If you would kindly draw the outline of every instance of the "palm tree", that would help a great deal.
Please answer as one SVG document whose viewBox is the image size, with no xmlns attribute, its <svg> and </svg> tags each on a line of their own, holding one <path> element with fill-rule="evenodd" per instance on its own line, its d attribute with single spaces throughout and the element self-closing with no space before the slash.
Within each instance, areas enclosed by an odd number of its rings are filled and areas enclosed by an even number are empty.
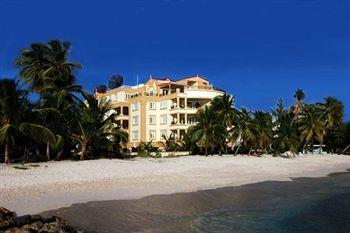
<svg viewBox="0 0 350 233">
<path fill-rule="evenodd" d="M 34 139 L 40 140 L 47 142 L 55 143 L 56 139 L 50 130 L 43 126 L 29 122 L 27 117 L 29 112 L 28 107 L 27 92 L 18 88 L 18 82 L 10 79 L 2 79 L 0 82 L 0 143 L 4 145 L 4 163 L 10 163 L 10 146 L 15 144 L 16 137 L 21 135 L 25 135 L 30 136 Z"/>
<path fill-rule="evenodd" d="M 302 108 L 304 104 L 305 94 L 303 90 L 302 89 L 298 89 L 295 91 L 294 98 L 295 98 L 297 102 L 293 107 L 294 109 L 294 113 L 297 115 L 299 115 Z"/>
<path fill-rule="evenodd" d="M 229 125 L 231 126 L 228 130 L 228 136 L 227 140 L 232 144 L 232 148 L 233 148 L 237 146 L 235 153 L 235 157 L 237 155 L 239 150 L 241 146 L 242 126 L 242 115 L 239 109 L 233 109 Z"/>
<path fill-rule="evenodd" d="M 227 127 L 230 127 L 231 121 L 232 116 L 234 108 L 233 107 L 233 97 L 225 93 L 223 96 L 219 96 L 214 98 L 211 103 L 213 110 L 219 114 L 220 114 L 222 120 Z"/>
<path fill-rule="evenodd" d="M 76 113 L 79 110 L 77 104 L 74 102 L 71 103 L 67 100 L 71 97 L 66 97 L 70 94 L 65 91 L 57 91 L 59 92 L 47 93 L 42 94 L 40 100 L 37 105 L 35 109 L 40 115 L 41 124 L 50 129 L 59 139 L 55 145 L 50 145 L 50 143 L 47 143 L 46 150 L 47 160 L 50 160 L 50 152 L 52 146 L 58 151 L 56 158 L 60 160 L 63 154 L 65 141 L 69 140 L 69 136 L 71 135 L 71 130 L 73 121 L 76 117 Z"/>
<path fill-rule="evenodd" d="M 335 127 L 339 127 L 343 122 L 344 112 L 344 106 L 342 102 L 336 98 L 334 97 L 328 97 L 324 98 L 325 103 L 321 104 L 321 107 L 324 111 L 324 116 L 326 123 L 328 129 L 331 129 Z"/>
<path fill-rule="evenodd" d="M 324 98 L 324 103 L 319 103 L 318 106 L 322 109 L 323 113 L 323 119 L 325 122 L 326 128 L 326 132 L 325 143 L 327 147 L 327 149 L 333 153 L 336 149 L 337 145 L 340 146 L 343 136 L 344 126 L 343 122 L 344 112 L 344 106 L 342 102 L 336 98 L 334 97 L 328 97 Z"/>
<path fill-rule="evenodd" d="M 163 135 L 162 138 L 164 139 L 164 143 L 163 140 L 161 143 L 163 147 L 164 147 L 166 151 L 171 152 L 171 151 L 175 151 L 179 150 L 180 147 L 179 143 L 174 137 L 170 136 Z"/>
<path fill-rule="evenodd" d="M 322 115 L 323 113 L 319 106 L 315 105 L 310 105 L 305 108 L 305 111 L 303 111 L 301 117 L 297 120 L 300 125 L 299 129 L 300 133 L 300 140 L 306 144 L 304 144 L 304 148 L 307 144 L 313 144 L 314 140 L 317 140 L 322 146 L 324 139 L 324 137 L 326 133 L 326 126 L 324 121 L 323 120 Z"/>
<path fill-rule="evenodd" d="M 298 104 L 302 104 L 305 98 L 305 94 L 303 90 L 301 89 L 297 89 L 295 92 L 294 97 L 297 101 Z"/>
<path fill-rule="evenodd" d="M 15 62 L 16 65 L 22 68 L 20 72 L 20 76 L 24 81 L 25 83 L 30 85 L 30 90 L 40 93 L 60 90 L 65 89 L 70 91 L 80 91 L 81 87 L 75 84 L 76 81 L 73 72 L 77 69 L 81 68 L 81 65 L 77 63 L 67 61 L 71 46 L 69 42 L 62 42 L 58 40 L 52 40 L 47 43 L 48 44 L 36 43 L 31 44 L 31 48 L 22 51 L 22 57 L 18 58 Z"/>
<path fill-rule="evenodd" d="M 254 121 L 250 111 L 245 108 L 242 108 L 240 112 L 240 129 L 242 142 L 246 149 L 250 148 L 249 149 L 249 154 L 250 154 L 257 140 L 257 126 Z"/>
<path fill-rule="evenodd" d="M 272 116 L 268 113 L 266 113 L 262 111 L 257 111 L 253 113 L 254 117 L 254 121 L 257 127 L 256 144 L 258 148 L 266 151 L 270 146 L 273 132 L 272 134 L 273 129 Z"/>
<path fill-rule="evenodd" d="M 298 153 L 299 141 L 298 132 L 295 123 L 293 114 L 283 109 L 283 105 L 281 101 L 276 111 L 273 111 L 273 115 L 275 119 L 274 125 L 273 138 L 273 148 L 277 154 L 280 154 L 287 151 L 291 151 L 293 153 Z"/>
<path fill-rule="evenodd" d="M 76 132 L 72 134 L 74 139 L 79 142 L 80 146 L 80 159 L 84 161 L 88 147 L 94 142 L 99 142 L 104 141 L 107 139 L 110 141 L 116 141 L 117 138 L 122 139 L 121 141 L 125 141 L 126 133 L 120 129 L 118 129 L 114 123 L 115 115 L 111 110 L 108 103 L 103 102 L 99 102 L 94 96 L 90 95 L 85 95 L 86 101 L 81 104 L 81 109 L 79 113 L 76 122 Z"/>
<path fill-rule="evenodd" d="M 212 154 L 216 147 L 219 151 L 220 156 L 221 155 L 224 145 L 226 137 L 225 132 L 226 128 L 221 119 L 219 117 L 221 116 L 214 111 L 212 107 L 205 106 L 204 109 L 199 110 L 198 115 L 198 123 L 190 128 L 191 133 L 194 141 L 196 141 L 197 146 L 204 149 L 206 157 L 208 154 L 208 149 L 210 148 Z"/>
<path fill-rule="evenodd" d="M 160 157 L 160 154 L 158 148 L 152 145 L 152 140 L 148 142 L 146 142 L 142 141 L 139 145 L 137 149 L 138 151 L 138 156 L 145 157 L 152 157 L 150 156 L 156 157 Z"/>
<path fill-rule="evenodd" d="M 30 90 L 38 92 L 41 95 L 40 110 L 46 114 L 49 112 L 42 110 L 48 108 L 62 114 L 49 114 L 49 116 L 43 115 L 43 123 L 47 124 L 55 133 L 61 139 L 57 145 L 47 145 L 46 149 L 47 159 L 50 159 L 50 147 L 55 146 L 59 148 L 57 159 L 61 158 L 63 154 L 65 144 L 70 141 L 68 136 L 72 127 L 70 127 L 77 111 L 77 106 L 80 101 L 75 93 L 84 93 L 81 86 L 76 84 L 76 79 L 74 75 L 74 71 L 81 68 L 80 64 L 68 61 L 68 58 L 71 46 L 69 42 L 63 42 L 56 40 L 50 40 L 47 44 L 39 43 L 32 43 L 30 49 L 26 49 L 22 51 L 22 56 L 15 61 L 16 66 L 21 67 L 20 76 L 26 84 L 29 84 Z M 53 121 L 57 124 L 52 124 Z"/>
<path fill-rule="evenodd" d="M 234 134 L 235 136 L 233 121 L 234 116 L 235 118 L 234 100 L 233 96 L 231 96 L 225 93 L 224 95 L 216 97 L 212 100 L 211 105 L 213 109 L 219 116 L 218 118 L 219 118 L 222 123 L 225 127 L 223 134 L 224 135 L 230 135 L 230 139 L 233 140 Z M 230 141 L 230 140 L 223 139 L 223 149 L 227 149 L 227 143 L 231 142 Z"/>
</svg>

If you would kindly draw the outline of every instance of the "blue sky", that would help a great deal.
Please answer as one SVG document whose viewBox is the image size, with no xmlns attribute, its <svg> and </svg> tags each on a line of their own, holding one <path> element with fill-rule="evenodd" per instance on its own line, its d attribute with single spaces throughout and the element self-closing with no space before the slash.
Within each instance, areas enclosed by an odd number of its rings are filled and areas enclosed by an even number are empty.
<svg viewBox="0 0 350 233">
<path fill-rule="evenodd" d="M 83 64 L 83 69 L 77 73 L 79 81 L 87 89 L 92 91 L 96 85 L 105 83 L 112 74 L 118 73 L 123 75 L 127 84 L 135 84 L 137 74 L 143 82 L 150 76 L 179 78 L 198 74 L 206 77 L 217 86 L 236 96 L 237 107 L 245 106 L 253 110 L 258 109 L 268 110 L 276 104 L 278 98 L 282 97 L 286 104 L 293 104 L 293 92 L 297 87 L 305 90 L 309 102 L 319 101 L 326 96 L 335 96 L 342 100 L 346 107 L 346 119 L 350 118 L 350 1 L 342 0 L 265 1 L 259 0 L 128 0 L 121 1 L 45 0 L 0 0 L 0 77 L 15 77 L 18 71 L 13 65 L 13 60 L 19 55 L 19 51 L 33 42 L 43 42 L 55 38 L 71 41 L 72 45 L 71 58 Z"/>
</svg>

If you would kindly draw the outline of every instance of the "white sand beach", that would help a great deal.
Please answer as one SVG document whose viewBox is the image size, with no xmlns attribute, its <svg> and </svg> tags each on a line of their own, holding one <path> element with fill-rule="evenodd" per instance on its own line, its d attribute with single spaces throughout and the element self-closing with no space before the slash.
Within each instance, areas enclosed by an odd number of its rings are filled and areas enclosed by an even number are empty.
<svg viewBox="0 0 350 233">
<path fill-rule="evenodd" d="M 254 157 L 225 155 L 209 157 L 193 156 L 157 159 L 113 160 L 104 159 L 89 161 L 68 161 L 41 163 L 37 163 L 38 167 L 27 166 L 28 170 L 15 169 L 13 165 L 0 164 L 0 205 L 15 211 L 19 214 L 35 214 L 44 211 L 69 206 L 75 203 L 83 203 L 91 201 L 127 199 L 133 199 L 155 194 L 166 194 L 216 188 L 227 186 L 234 186 L 265 181 L 289 181 L 297 177 L 320 177 L 336 172 L 346 172 L 350 167 L 350 156 L 334 155 L 306 155 L 302 157 L 289 159 L 283 158 L 275 158 L 267 154 L 261 158 Z"/>
</svg>

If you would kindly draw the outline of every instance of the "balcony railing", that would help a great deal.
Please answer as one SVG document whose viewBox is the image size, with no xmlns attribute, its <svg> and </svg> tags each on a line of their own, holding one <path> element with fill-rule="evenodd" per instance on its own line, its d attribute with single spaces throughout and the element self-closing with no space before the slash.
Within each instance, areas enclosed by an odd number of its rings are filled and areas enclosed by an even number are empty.
<svg viewBox="0 0 350 233">
<path fill-rule="evenodd" d="M 184 120 L 182 121 L 178 121 L 180 122 L 174 121 L 172 121 L 171 124 L 172 125 L 194 125 L 198 123 L 198 122 L 192 120 L 188 120 L 187 123 L 188 124 L 186 124 Z"/>
<path fill-rule="evenodd" d="M 200 106 L 201 107 L 196 107 L 188 106 L 186 107 L 182 106 L 178 107 L 174 105 L 172 105 L 171 108 L 171 110 L 183 110 L 181 109 L 186 110 L 198 110 L 202 107 Z"/>
</svg>

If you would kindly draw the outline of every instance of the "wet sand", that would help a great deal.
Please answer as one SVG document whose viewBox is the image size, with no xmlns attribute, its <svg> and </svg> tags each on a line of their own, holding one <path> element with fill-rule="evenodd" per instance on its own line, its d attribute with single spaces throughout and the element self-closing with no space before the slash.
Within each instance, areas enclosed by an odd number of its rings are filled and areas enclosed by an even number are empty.
<svg viewBox="0 0 350 233">
<path fill-rule="evenodd" d="M 74 225 L 92 232 L 106 233 L 121 232 L 248 232 L 335 232 L 350 232 L 350 172 L 321 178 L 297 178 L 290 182 L 269 181 L 235 187 L 230 187 L 186 193 L 163 195 L 155 195 L 136 200 L 125 200 L 94 202 L 83 204 L 74 204 L 73 206 L 43 213 L 47 216 L 56 215 L 64 218 Z"/>
</svg>

